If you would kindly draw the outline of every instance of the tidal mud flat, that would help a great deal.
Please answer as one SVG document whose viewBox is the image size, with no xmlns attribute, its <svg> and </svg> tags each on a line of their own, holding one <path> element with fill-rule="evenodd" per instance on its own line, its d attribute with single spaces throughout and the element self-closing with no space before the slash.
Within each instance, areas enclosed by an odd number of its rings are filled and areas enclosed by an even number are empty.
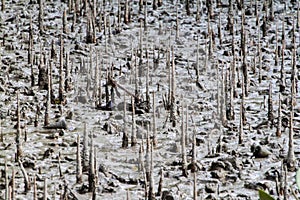
<svg viewBox="0 0 300 200">
<path fill-rule="evenodd" d="M 0 15 L 0 186 L 0 199 L 258 199 L 258 190 L 262 189 L 277 199 L 296 199 L 300 196 L 295 181 L 296 170 L 299 166 L 299 124 L 300 120 L 299 89 L 300 17 L 299 2 L 270 0 L 234 1 L 217 0 L 213 1 L 163 1 L 159 0 L 63 1 L 8 1 L 2 0 Z"/>
</svg>

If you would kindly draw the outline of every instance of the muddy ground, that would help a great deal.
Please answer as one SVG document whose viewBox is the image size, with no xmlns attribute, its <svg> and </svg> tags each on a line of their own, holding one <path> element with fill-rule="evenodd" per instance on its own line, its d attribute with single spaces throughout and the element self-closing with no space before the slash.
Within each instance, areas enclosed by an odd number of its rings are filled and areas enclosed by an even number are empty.
<svg viewBox="0 0 300 200">
<path fill-rule="evenodd" d="M 146 75 L 149 68 L 149 92 L 155 92 L 157 145 L 153 150 L 153 170 L 154 192 L 157 192 L 161 169 L 163 169 L 163 191 L 169 191 L 169 199 L 193 199 L 194 176 L 189 169 L 187 178 L 181 175 L 181 126 L 187 127 L 187 162 L 191 164 L 193 133 L 196 137 L 196 160 L 198 164 L 196 175 L 196 189 L 198 199 L 258 199 L 258 189 L 262 189 L 282 200 L 284 192 L 279 192 L 281 182 L 286 186 L 287 200 L 300 196 L 295 183 L 295 176 L 300 152 L 299 145 L 299 101 L 298 70 L 296 70 L 295 83 L 293 128 L 295 167 L 287 172 L 287 180 L 285 185 L 283 165 L 287 156 L 290 128 L 290 108 L 293 58 L 295 54 L 295 67 L 299 69 L 300 37 L 299 31 L 298 4 L 292 1 L 273 1 L 273 16 L 268 3 L 263 9 L 264 0 L 244 1 L 244 11 L 235 0 L 232 9 L 233 33 L 228 22 L 229 2 L 224 0 L 212 1 L 212 14 L 208 21 L 208 8 L 204 1 L 190 1 L 190 12 L 187 16 L 185 1 L 164 1 L 154 10 L 152 1 L 146 1 L 141 11 L 138 0 L 129 1 L 130 18 L 128 23 L 124 23 L 125 1 L 97 1 L 95 10 L 96 16 L 95 41 L 87 41 L 87 20 L 93 10 L 85 9 L 84 4 L 79 3 L 76 23 L 73 23 L 74 9 L 66 1 L 44 1 L 43 32 L 39 28 L 39 2 L 34 0 L 28 1 L 10 1 L 5 1 L 5 7 L 0 13 L 0 56 L 0 110 L 1 122 L 0 165 L 0 198 L 5 200 L 5 161 L 8 166 L 7 176 L 10 181 L 15 173 L 15 199 L 33 199 L 33 189 L 24 194 L 24 179 L 16 158 L 16 128 L 17 90 L 20 94 L 20 102 L 23 152 L 22 161 L 28 165 L 24 166 L 31 181 L 36 177 L 38 197 L 44 197 L 43 185 L 46 177 L 48 199 L 59 199 L 64 193 L 64 185 L 68 187 L 66 194 L 70 198 L 91 199 L 92 195 L 87 190 L 88 185 L 87 170 L 83 174 L 83 183 L 76 185 L 76 137 L 80 135 L 82 149 L 84 125 L 92 136 L 96 154 L 98 179 L 95 199 L 145 199 L 145 180 L 143 172 L 139 167 L 140 146 L 146 151 L 147 124 L 151 124 L 149 134 L 153 134 L 152 122 L 153 105 L 148 113 L 143 109 L 136 116 L 137 145 L 131 148 L 130 141 L 132 129 L 131 111 L 127 111 L 126 126 L 129 137 L 129 148 L 122 148 L 124 121 L 122 103 L 131 103 L 131 96 L 118 86 L 115 96 L 114 108 L 106 111 L 105 80 L 107 71 L 112 68 L 112 79 L 134 95 L 136 80 L 138 94 L 146 100 Z M 47 97 L 47 90 L 38 83 L 39 68 L 51 65 L 54 96 L 58 98 L 61 36 L 64 44 L 64 68 L 69 54 L 70 87 L 66 94 L 66 104 L 51 103 L 50 116 L 50 125 L 63 118 L 67 124 L 67 129 L 43 129 Z M 169 121 L 170 110 L 165 109 L 163 102 L 169 91 L 169 70 L 167 60 L 168 56 L 172 59 L 172 47 L 174 51 L 175 74 L 176 126 Z M 239 144 L 243 73 L 243 59 L 247 66 L 248 93 L 244 99 L 245 117 L 241 144 Z M 228 111 L 230 94 L 234 87 L 232 103 L 233 119 L 222 119 L 220 108 Z M 278 119 L 279 93 L 281 94 L 282 119 L 281 138 L 276 135 Z M 242 18 L 244 12 L 244 20 L 246 55 L 244 60 L 241 45 Z M 33 48 L 31 57 L 28 57 L 30 17 L 32 21 Z M 267 156 L 261 156 L 250 150 L 254 143 L 267 152 Z M 273 126 L 268 117 L 270 87 L 272 96 Z M 102 95 L 100 106 L 95 94 L 97 84 L 101 85 Z M 101 70 L 101 77 L 96 81 L 96 62 Z M 63 13 L 66 9 L 66 28 L 63 34 Z M 108 18 L 105 33 L 103 18 Z M 118 22 L 118 4 L 122 21 Z M 234 43 L 235 57 L 232 53 L 232 39 Z M 235 74 L 236 83 L 232 83 L 232 74 Z M 32 70 L 34 79 L 33 86 L 31 80 Z M 35 118 L 39 106 L 39 118 Z M 60 175 L 58 160 L 59 156 L 61 169 Z M 145 5 L 147 14 L 145 27 Z M 152 93 L 149 100 L 152 106 Z M 51 55 L 52 41 L 54 49 Z M 276 52 L 279 58 L 276 64 Z M 186 121 L 186 109 L 189 114 Z M 276 177 L 279 183 L 276 187 Z"/>
</svg>

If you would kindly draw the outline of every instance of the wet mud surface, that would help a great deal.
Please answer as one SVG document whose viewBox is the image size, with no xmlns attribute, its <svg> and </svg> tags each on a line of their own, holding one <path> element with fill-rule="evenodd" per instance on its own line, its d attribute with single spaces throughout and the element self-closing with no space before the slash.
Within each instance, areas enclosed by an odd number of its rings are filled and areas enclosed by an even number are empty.
<svg viewBox="0 0 300 200">
<path fill-rule="evenodd" d="M 16 152 L 17 94 L 19 92 L 23 155 L 21 159 L 32 185 L 35 176 L 37 185 L 37 197 L 42 198 L 44 194 L 43 184 L 46 177 L 48 199 L 59 199 L 65 194 L 71 199 L 92 199 L 92 193 L 88 191 L 88 170 L 83 170 L 82 183 L 76 183 L 76 164 L 77 138 L 79 134 L 81 150 L 85 131 L 89 134 L 88 145 L 93 141 L 97 173 L 96 199 L 145 199 L 145 175 L 140 165 L 146 161 L 147 133 L 153 139 L 153 111 L 156 116 L 156 134 L 157 144 L 153 149 L 153 173 L 154 193 L 157 192 L 162 170 L 164 178 L 162 188 L 170 197 L 155 196 L 159 199 L 193 199 L 194 175 L 191 171 L 193 139 L 195 134 L 196 169 L 196 193 L 198 199 L 258 199 L 258 189 L 262 189 L 283 200 L 284 170 L 289 147 L 289 133 L 293 130 L 294 165 L 288 168 L 286 175 L 287 198 L 291 199 L 300 195 L 294 181 L 299 158 L 299 124 L 300 120 L 299 93 L 299 33 L 298 4 L 288 1 L 273 1 L 273 16 L 269 5 L 263 8 L 264 1 L 244 1 L 244 11 L 234 0 L 231 13 L 228 1 L 212 1 L 212 15 L 208 17 L 208 7 L 200 0 L 197 8 L 197 2 L 191 0 L 189 16 L 184 2 L 166 1 L 154 10 L 152 1 L 145 2 L 141 11 L 139 1 L 128 1 L 131 15 L 128 24 L 124 23 L 125 1 L 96 1 L 95 34 L 92 43 L 87 36 L 89 17 L 93 13 L 92 4 L 85 10 L 84 3 L 79 6 L 74 24 L 74 3 L 55 1 L 44 1 L 43 34 L 39 26 L 39 1 L 6 1 L 4 10 L 0 11 L 0 106 L 1 128 L 0 157 L 0 199 L 5 199 L 5 161 L 8 168 L 6 175 L 10 181 L 15 173 L 15 199 L 33 199 L 33 187 L 24 194 L 24 178 L 15 156 Z M 49 113 L 50 125 L 61 126 L 53 129 L 43 127 L 47 98 L 47 87 L 39 81 L 39 73 L 50 66 L 52 74 L 53 100 Z M 137 145 L 131 148 L 132 118 L 131 93 L 146 101 L 147 87 L 150 93 L 150 109 L 138 108 L 135 117 L 136 123 Z M 175 67 L 175 120 L 170 123 L 170 112 L 163 103 L 169 98 L 172 63 Z M 59 102 L 59 90 L 61 39 L 63 39 L 63 75 L 68 78 L 70 86 L 65 93 L 65 102 Z M 187 138 L 186 145 L 188 176 L 182 176 L 182 152 L 181 147 L 182 125 Z M 107 90 L 114 93 L 113 103 L 106 100 L 107 73 L 117 84 L 108 85 Z M 124 121 L 129 138 L 128 148 L 122 148 Z M 281 105 L 281 137 L 277 135 L 279 101 Z M 29 57 L 30 29 L 32 34 L 32 49 Z M 66 25 L 63 33 L 63 15 L 66 9 Z M 124 98 L 128 107 L 124 118 Z M 240 116 L 243 101 L 244 118 Z M 295 95 L 291 94 L 294 79 Z M 101 101 L 99 101 L 99 86 L 101 90 Z M 155 92 L 154 109 L 152 92 Z M 111 93 L 107 100 L 113 99 Z M 243 41 L 246 47 L 243 53 Z M 291 124 L 291 106 L 293 110 Z M 141 156 L 140 147 L 144 150 Z"/>
</svg>

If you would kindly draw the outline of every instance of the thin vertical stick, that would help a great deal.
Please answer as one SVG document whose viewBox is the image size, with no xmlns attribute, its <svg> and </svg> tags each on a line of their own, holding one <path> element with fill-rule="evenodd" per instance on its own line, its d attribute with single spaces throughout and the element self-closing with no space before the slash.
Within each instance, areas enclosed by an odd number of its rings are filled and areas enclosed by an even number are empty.
<svg viewBox="0 0 300 200">
<path fill-rule="evenodd" d="M 168 72 L 168 85 L 169 83 L 168 87 L 169 85 L 168 90 L 168 95 L 167 110 L 171 109 L 170 108 L 171 98 L 171 90 L 172 92 L 171 88 L 172 90 L 171 84 L 172 86 L 171 72 L 170 57 L 170 50 L 171 49 L 167 48 L 166 57 L 166 67 L 168 71 L 167 74 Z"/>
<path fill-rule="evenodd" d="M 194 125 L 193 135 L 192 150 L 192 158 L 191 165 L 190 170 L 191 168 L 191 173 L 195 173 L 198 169 L 197 168 L 196 156 L 197 158 L 196 153 L 196 136 L 195 123 Z M 193 119 L 192 120 L 193 122 Z"/>
<path fill-rule="evenodd" d="M 296 26 L 299 30 L 300 26 L 300 3 L 298 0 L 297 9 L 297 21 Z"/>
<path fill-rule="evenodd" d="M 221 16 L 222 15 L 219 15 L 218 22 L 218 30 L 219 44 L 222 45 L 222 31 L 221 18 L 220 20 Z"/>
<path fill-rule="evenodd" d="M 38 199 L 37 196 L 37 187 L 36 176 L 34 173 L 33 182 L 33 200 L 37 200 Z"/>
<path fill-rule="evenodd" d="M 270 82 L 269 87 L 269 93 L 268 97 L 269 95 L 268 102 L 268 120 L 271 124 L 271 128 L 273 127 L 274 123 L 273 107 L 273 103 L 272 92 L 272 85 Z"/>
<path fill-rule="evenodd" d="M 153 171 L 153 145 L 151 141 L 150 143 L 150 170 L 149 185 L 149 189 L 148 200 L 155 200 L 154 189 Z"/>
<path fill-rule="evenodd" d="M 89 187 L 89 192 L 93 192 L 93 194 L 96 188 L 95 170 L 94 161 L 94 149 L 93 136 L 91 131 L 90 136 L 90 143 L 89 160 L 89 173 L 88 177 Z"/>
<path fill-rule="evenodd" d="M 269 20 L 272 21 L 274 20 L 274 11 L 273 4 L 273 0 L 269 0 Z"/>
<path fill-rule="evenodd" d="M 243 103 L 241 103 L 240 106 L 240 116 L 239 120 L 240 118 L 239 131 L 239 137 L 238 144 L 242 144 L 243 142 L 243 137 L 244 133 L 243 128 L 243 114 L 244 116 L 243 111 Z"/>
<path fill-rule="evenodd" d="M 5 5 L 5 0 L 2 0 L 1 3 L 2 3 L 1 6 L 1 11 L 4 11 L 6 6 Z"/>
<path fill-rule="evenodd" d="M 108 67 L 107 66 L 106 73 L 106 79 L 105 90 L 105 94 L 106 104 L 104 105 L 108 106 L 109 104 L 109 81 L 110 77 L 108 76 L 110 76 Z"/>
<path fill-rule="evenodd" d="M 281 112 L 281 95 L 279 92 L 279 96 L 278 99 L 279 97 L 278 103 L 279 101 L 278 106 L 278 115 L 277 126 L 276 135 L 277 137 L 281 137 L 282 132 L 281 131 L 282 121 L 281 117 L 282 119 Z"/>
<path fill-rule="evenodd" d="M 220 101 L 221 99 L 220 106 L 220 115 L 221 115 L 220 117 L 223 125 L 226 125 L 227 123 L 227 118 L 225 109 L 226 109 L 225 89 L 225 78 L 224 71 L 224 67 L 222 64 L 222 75 L 221 73 L 222 79 L 221 92 L 221 96 Z"/>
<path fill-rule="evenodd" d="M 258 29 L 258 45 L 259 61 L 259 75 L 258 80 L 260 84 L 262 80 L 262 52 L 261 48 L 260 33 L 260 29 Z"/>
<path fill-rule="evenodd" d="M 186 177 L 188 176 L 187 169 L 187 165 L 186 148 L 186 131 L 184 125 L 184 117 L 183 106 L 182 108 L 181 125 L 181 145 L 182 161 L 182 175 Z M 187 113 L 187 110 L 186 111 Z"/>
<path fill-rule="evenodd" d="M 2 126 L 2 120 L 0 117 L 0 142 L 3 143 L 4 141 L 4 136 Z"/>
<path fill-rule="evenodd" d="M 150 106 L 150 102 L 149 87 L 149 70 L 150 66 L 149 65 L 149 61 L 148 48 L 146 48 L 146 57 L 147 61 L 146 72 L 146 101 L 148 105 L 149 108 Z"/>
<path fill-rule="evenodd" d="M 135 90 L 135 96 L 139 96 L 139 91 L 138 78 L 138 73 L 139 73 L 138 69 L 139 71 L 138 66 L 137 60 L 138 54 L 138 50 L 136 50 L 135 62 L 134 69 L 134 74 Z M 142 53 L 142 52 L 143 51 L 139 52 Z"/>
<path fill-rule="evenodd" d="M 196 14 L 196 19 L 195 17 L 197 23 L 198 22 L 200 21 L 200 10 L 202 10 L 202 1 L 201 0 L 197 0 L 197 4 L 196 5 L 197 9 Z"/>
<path fill-rule="evenodd" d="M 98 88 L 98 105 L 101 106 L 102 102 L 102 82 L 101 84 L 102 76 L 102 66 L 104 65 L 104 61 L 102 57 L 102 53 L 100 51 L 100 60 L 102 64 L 99 65 L 99 71 L 98 69 L 99 73 L 99 78 L 98 76 L 99 80 L 99 85 L 97 86 Z"/>
<path fill-rule="evenodd" d="M 47 88 L 50 95 L 48 96 L 50 97 L 47 96 L 48 99 L 49 97 L 49 102 L 50 104 L 53 99 L 54 101 L 53 87 L 52 72 L 52 63 L 50 60 L 49 64 L 48 71 L 49 75 L 48 73 L 48 84 L 49 86 L 50 84 L 50 89 L 48 85 L 48 87 L 49 88 Z"/>
<path fill-rule="evenodd" d="M 186 109 L 185 122 L 185 144 L 188 144 L 188 128 L 189 126 L 188 121 L 189 115 L 188 110 L 188 106 L 186 103 L 185 111 Z"/>
<path fill-rule="evenodd" d="M 284 173 L 284 177 L 283 180 L 284 178 L 283 183 L 284 183 L 283 190 L 283 198 L 284 200 L 288 200 L 288 191 L 287 176 L 287 172 L 288 168 L 285 164 L 284 166 L 284 171 L 281 173 Z"/>
<path fill-rule="evenodd" d="M 285 49 L 285 44 L 286 46 L 285 39 L 285 12 L 283 17 L 282 24 L 282 39 L 281 37 L 282 44 L 282 49 Z"/>
<path fill-rule="evenodd" d="M 78 184 L 82 183 L 82 161 L 81 157 L 80 144 L 80 136 L 78 133 L 77 138 L 77 148 L 76 159 L 77 163 L 76 168 L 76 183 Z"/>
<path fill-rule="evenodd" d="M 217 89 L 216 87 L 217 91 L 217 114 L 219 119 L 222 120 L 222 113 L 223 111 L 221 109 L 222 106 L 220 105 L 222 104 L 221 99 L 221 95 L 222 95 L 221 93 L 222 91 L 220 87 L 219 69 L 219 64 L 217 61 L 216 68 L 216 79 L 217 85 L 216 83 Z"/>
<path fill-rule="evenodd" d="M 30 75 L 31 79 L 31 87 L 34 87 L 35 83 L 35 79 L 34 74 L 33 66 L 34 65 L 30 64 L 31 72 L 31 77 Z"/>
<path fill-rule="evenodd" d="M 88 168 L 88 162 L 87 164 L 88 156 L 88 138 L 87 125 L 85 121 L 84 126 L 83 141 L 82 157 L 82 164 L 84 171 Z"/>
<path fill-rule="evenodd" d="M 129 137 L 128 139 L 127 128 L 127 122 L 126 117 L 127 119 L 126 110 L 126 93 L 124 93 L 124 102 L 123 117 L 123 133 L 122 144 L 122 148 L 127 148 L 129 143 L 128 144 Z M 134 106 L 133 104 L 132 106 Z"/>
<path fill-rule="evenodd" d="M 7 160 L 5 157 L 5 170 L 4 168 L 5 172 L 5 200 L 8 200 L 9 198 L 9 186 L 8 173 Z"/>
<path fill-rule="evenodd" d="M 94 147 L 94 171 L 95 173 L 94 178 L 94 182 L 95 186 L 94 186 L 95 188 L 93 192 L 93 200 L 96 200 L 96 189 L 98 181 L 97 164 L 98 166 L 97 161 L 97 149 L 98 148 Z"/>
<path fill-rule="evenodd" d="M 127 24 L 129 23 L 129 8 L 128 3 L 129 5 L 128 0 L 125 0 L 125 4 L 124 15 L 124 23 Z"/>
<path fill-rule="evenodd" d="M 96 52 L 95 61 L 94 74 L 94 78 L 95 82 L 94 80 L 93 93 L 93 98 L 95 101 L 95 105 L 97 105 L 98 97 L 99 93 L 98 95 L 99 78 L 99 70 L 98 57 L 97 50 Z"/>
<path fill-rule="evenodd" d="M 144 164 L 143 157 L 144 159 L 143 150 L 144 152 L 143 145 L 143 141 L 142 139 L 142 144 L 140 144 L 139 153 L 139 159 L 138 170 L 141 171 L 143 170 Z"/>
<path fill-rule="evenodd" d="M 144 155 L 144 143 L 142 139 L 142 143 L 140 147 L 140 153 L 141 151 L 140 156 L 141 156 L 140 163 L 141 168 L 142 168 L 144 179 L 145 184 L 144 185 L 145 199 L 147 199 L 148 195 L 148 190 L 147 192 L 148 185 L 147 181 L 148 181 L 147 173 L 145 168 L 144 159 L 143 161 Z M 146 153 L 146 159 L 148 158 Z M 147 163 L 146 164 L 147 166 Z"/>
<path fill-rule="evenodd" d="M 288 154 L 286 160 L 287 166 L 290 171 L 294 171 L 296 166 L 295 165 L 294 145 L 293 137 L 294 133 L 293 131 L 294 111 L 294 103 L 295 99 L 294 98 L 295 92 L 294 87 L 295 89 L 295 80 L 296 79 L 292 80 L 292 84 L 291 91 L 292 89 L 291 99 L 290 112 L 289 129 L 289 137 L 288 150 Z"/>
<path fill-rule="evenodd" d="M 197 174 L 196 170 L 193 174 L 193 200 L 197 200 L 197 179 L 196 172 Z"/>
<path fill-rule="evenodd" d="M 21 119 L 20 112 L 20 107 L 19 96 L 20 94 L 18 90 L 17 92 L 17 125 L 16 140 L 15 138 L 17 148 L 16 159 L 16 163 L 23 155 L 22 147 L 21 136 L 21 126 L 20 117 Z"/>
<path fill-rule="evenodd" d="M 58 165 L 59 175 L 61 179 L 63 176 L 61 165 L 61 154 L 59 151 L 58 156 Z"/>
<path fill-rule="evenodd" d="M 60 72 L 59 87 L 59 97 L 60 103 L 62 103 L 64 99 L 64 75 L 63 71 L 64 63 L 63 61 L 64 57 L 64 42 L 62 34 L 60 37 L 60 66 L 59 74 Z"/>
<path fill-rule="evenodd" d="M 107 48 L 107 31 L 108 33 L 107 26 L 107 21 L 108 23 L 107 19 L 108 20 L 105 12 L 104 14 L 104 20 L 103 18 L 104 24 L 104 28 L 105 42 L 105 52 L 106 54 L 108 49 Z"/>
<path fill-rule="evenodd" d="M 191 14 L 190 9 L 190 1 L 189 0 L 185 0 L 185 7 L 187 16 L 189 16 Z"/>
<path fill-rule="evenodd" d="M 132 111 L 132 130 L 131 141 L 131 145 L 132 147 L 136 145 L 137 144 L 136 131 L 136 127 L 135 112 L 135 102 L 133 98 L 134 97 L 131 97 Z"/>
<path fill-rule="evenodd" d="M 39 29 L 40 35 L 43 35 L 44 31 L 43 23 L 44 19 L 44 9 L 43 5 L 44 1 L 42 0 L 40 0 L 39 3 L 39 16 L 38 20 L 39 24 Z M 2 0 L 4 1 L 6 0 Z"/>
<path fill-rule="evenodd" d="M 49 114 L 50 110 L 51 96 L 51 82 L 50 69 L 48 69 L 48 74 L 47 72 L 48 80 L 48 85 L 47 96 L 46 107 L 44 119 L 44 126 L 48 126 L 49 124 Z"/>
<path fill-rule="evenodd" d="M 139 66 L 143 65 L 142 64 L 143 58 L 143 33 L 142 28 L 143 24 L 142 26 L 142 20 L 140 23 L 139 39 Z M 141 71 L 139 71 L 139 76 L 141 73 Z"/>
<path fill-rule="evenodd" d="M 276 40 L 275 43 L 276 41 L 275 54 L 275 65 L 278 66 L 279 62 L 278 57 L 279 53 L 278 38 L 278 23 L 276 23 L 275 39 Z"/>
<path fill-rule="evenodd" d="M 47 200 L 48 198 L 47 185 L 47 177 L 45 177 L 44 180 L 43 193 L 43 200 Z"/>
<path fill-rule="evenodd" d="M 15 171 L 13 166 L 12 168 L 12 172 L 11 185 L 12 183 L 11 188 L 11 199 L 14 200 L 15 198 Z"/>
<path fill-rule="evenodd" d="M 70 63 L 69 59 L 70 57 L 69 53 L 66 53 L 66 57 L 65 72 L 65 81 L 64 88 L 65 92 L 67 92 L 71 90 L 71 86 L 70 79 L 71 81 L 70 72 L 70 66 L 69 68 Z"/>
<path fill-rule="evenodd" d="M 29 178 L 25 169 L 22 162 L 21 161 L 20 159 L 18 162 L 22 173 L 24 178 L 24 190 L 26 194 L 29 190 L 30 192 L 31 186 L 31 184 Z"/>
<path fill-rule="evenodd" d="M 153 101 L 152 105 L 153 109 L 153 127 L 152 125 L 153 129 L 153 146 L 156 147 L 157 145 L 157 139 L 156 124 L 156 111 L 155 96 L 155 92 L 153 91 L 152 95 Z"/>
<path fill-rule="evenodd" d="M 176 120 L 175 111 L 176 113 L 175 108 L 175 97 L 176 91 L 175 86 L 176 88 L 175 71 L 175 60 L 174 51 L 174 47 L 172 47 L 172 57 L 171 80 L 171 104 L 170 119 L 172 123 L 172 126 L 175 127 L 176 127 Z"/>
<path fill-rule="evenodd" d="M 248 96 L 248 81 L 249 83 L 248 77 L 248 73 L 247 58 L 246 60 L 247 54 L 245 49 L 246 43 L 245 45 L 246 41 L 246 34 L 244 34 L 243 39 L 244 46 L 243 55 L 242 71 L 243 73 L 244 87 L 245 95 Z"/>
<path fill-rule="evenodd" d="M 281 62 L 280 77 L 280 92 L 284 92 L 285 90 L 285 85 L 286 87 L 285 81 L 285 77 L 284 62 L 285 57 L 284 52 L 284 46 L 281 46 Z"/>
<path fill-rule="evenodd" d="M 150 173 L 151 169 L 150 164 L 151 166 L 150 161 L 151 163 L 150 157 L 151 149 L 150 145 L 152 144 L 150 144 L 151 140 L 150 142 L 149 129 L 149 124 L 147 124 L 146 140 L 146 167 L 145 165 L 146 169 L 146 180 L 145 180 L 146 182 L 150 180 Z"/>
<path fill-rule="evenodd" d="M 160 196 L 159 197 L 162 195 L 162 191 L 164 178 L 164 173 L 163 168 L 161 168 L 160 173 L 161 176 L 160 177 L 158 188 L 158 190 L 156 194 L 156 196 Z"/>
<path fill-rule="evenodd" d="M 148 14 L 147 11 L 148 13 L 147 8 L 147 2 L 144 6 L 144 31 L 147 31 L 147 20 L 148 22 L 147 17 Z"/>
<path fill-rule="evenodd" d="M 28 46 L 29 44 L 28 53 L 28 64 L 32 65 L 33 63 L 33 53 L 32 55 L 33 51 L 33 34 L 32 21 L 32 17 L 30 14 L 30 18 L 29 33 L 29 42 Z M 34 75 L 32 74 L 31 74 L 32 76 Z"/>
<path fill-rule="evenodd" d="M 63 33 L 66 34 L 68 33 L 67 24 L 67 14 L 66 9 L 64 9 L 63 14 L 62 20 L 63 22 Z"/>
<path fill-rule="evenodd" d="M 177 1 L 176 6 L 176 37 L 175 35 L 177 41 L 179 38 L 179 34 L 180 26 L 179 28 L 180 25 L 178 12 L 178 8 L 179 6 Z M 186 2 L 189 2 L 189 0 L 186 0 Z M 190 7 L 188 5 L 185 6 Z M 189 12 L 188 9 L 187 12 Z"/>
<path fill-rule="evenodd" d="M 199 40 L 200 36 L 198 34 L 197 39 L 197 48 L 196 46 L 197 50 L 196 60 L 197 58 L 196 63 L 196 81 L 199 82 L 199 78 L 200 74 L 199 67 L 200 63 L 199 62 Z M 205 50 L 206 52 L 206 47 Z"/>
<path fill-rule="evenodd" d="M 242 108 L 241 107 L 242 111 L 242 118 L 243 124 L 245 127 L 246 123 L 246 115 L 245 111 L 246 113 L 245 106 L 245 91 L 244 84 L 244 80 L 240 81 L 242 82 L 242 101 L 241 99 L 242 106 L 241 104 Z M 243 80 L 243 75 L 242 78 Z"/>
</svg>

